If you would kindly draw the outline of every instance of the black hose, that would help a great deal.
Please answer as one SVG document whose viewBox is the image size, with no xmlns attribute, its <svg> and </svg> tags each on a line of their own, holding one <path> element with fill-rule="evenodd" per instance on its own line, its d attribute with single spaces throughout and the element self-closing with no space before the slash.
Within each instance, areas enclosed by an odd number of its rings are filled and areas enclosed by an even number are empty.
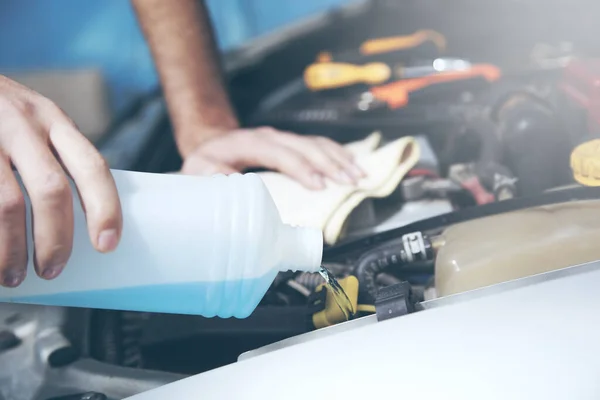
<svg viewBox="0 0 600 400">
<path fill-rule="evenodd" d="M 376 278 L 376 283 L 381 286 L 391 286 L 396 284 L 401 283 L 401 280 L 387 273 L 380 273 Z"/>
<path fill-rule="evenodd" d="M 432 260 L 434 255 L 431 243 L 428 238 L 419 232 L 403 235 L 401 238 L 377 247 L 365 254 L 357 260 L 355 272 L 360 283 L 359 290 L 359 295 L 363 302 L 374 302 L 378 292 L 378 288 L 377 277 L 386 269 L 393 266 L 399 267 Z"/>
<path fill-rule="evenodd" d="M 323 278 L 317 273 L 308 273 L 304 272 L 295 277 L 293 280 L 307 289 L 312 293 L 318 286 L 324 282 Z"/>
<path fill-rule="evenodd" d="M 310 291 L 314 292 L 316 288 L 320 285 L 324 283 L 323 277 L 318 273 L 311 273 L 303 272 L 294 277 L 294 281 L 295 281 Z M 351 267 L 341 264 L 326 264 L 325 267 L 338 279 L 344 276 L 348 275 L 349 271 Z"/>
<path fill-rule="evenodd" d="M 570 183 L 572 179 L 569 163 L 572 146 L 571 140 L 568 135 L 568 130 L 562 124 L 554 109 L 544 100 L 536 96 L 525 94 L 515 94 L 499 107 L 497 113 L 497 121 L 499 133 L 503 144 L 503 164 L 508 165 L 518 179 L 516 186 L 521 196 L 529 196 L 541 193 L 550 188 Z"/>
<path fill-rule="evenodd" d="M 139 368 L 143 367 L 143 363 L 141 347 L 141 339 L 144 322 L 147 317 L 146 313 L 131 312 L 108 310 L 94 310 L 91 321 L 90 344 L 91 356 L 96 359 L 111 364 L 135 368 Z"/>
</svg>

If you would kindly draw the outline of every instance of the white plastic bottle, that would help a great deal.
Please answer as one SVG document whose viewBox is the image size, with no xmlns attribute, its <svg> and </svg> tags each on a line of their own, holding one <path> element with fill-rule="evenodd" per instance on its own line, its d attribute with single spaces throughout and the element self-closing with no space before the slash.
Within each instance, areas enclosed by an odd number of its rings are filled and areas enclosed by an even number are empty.
<svg viewBox="0 0 600 400">
<path fill-rule="evenodd" d="M 18 288 L 0 288 L 0 301 L 38 304 L 126 310 L 244 318 L 252 313 L 279 271 L 296 270 L 315 272 L 319 270 L 323 248 L 322 233 L 318 229 L 296 228 L 282 224 L 275 205 L 260 178 L 254 174 L 206 177 L 152 174 L 121 171 L 112 171 L 120 195 L 124 221 L 122 239 L 116 251 L 106 254 L 97 253 L 92 246 L 86 228 L 85 218 L 78 200 L 74 201 L 75 223 L 74 245 L 72 255 L 62 274 L 52 281 L 43 280 L 35 274 L 32 263 L 32 246 L 29 209 L 27 214 L 29 255 L 28 276 Z"/>
</svg>

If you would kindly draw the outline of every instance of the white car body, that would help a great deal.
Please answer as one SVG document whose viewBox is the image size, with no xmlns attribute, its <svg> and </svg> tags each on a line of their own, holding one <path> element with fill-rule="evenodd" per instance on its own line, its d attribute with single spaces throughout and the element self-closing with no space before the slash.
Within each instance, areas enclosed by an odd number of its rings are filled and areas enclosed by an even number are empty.
<svg viewBox="0 0 600 400">
<path fill-rule="evenodd" d="M 132 400 L 241 399 L 381 399 L 388 398 L 464 400 L 497 399 L 599 399 L 600 392 L 600 262 L 594 262 L 497 285 L 471 292 L 423 303 L 423 311 L 381 322 L 372 316 L 286 340 L 244 355 L 237 363 L 204 373 L 131 397 Z"/>
</svg>

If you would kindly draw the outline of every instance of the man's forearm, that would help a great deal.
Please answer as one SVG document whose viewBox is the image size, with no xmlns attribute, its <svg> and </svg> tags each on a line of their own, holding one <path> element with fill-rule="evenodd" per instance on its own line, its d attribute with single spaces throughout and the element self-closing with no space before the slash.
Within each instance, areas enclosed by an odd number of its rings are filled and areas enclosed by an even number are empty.
<svg viewBox="0 0 600 400">
<path fill-rule="evenodd" d="M 218 129 L 228 130 L 237 128 L 238 124 L 224 87 L 219 62 L 219 56 L 216 49 L 212 28 L 204 1 L 198 0 L 132 0 L 135 9 L 143 31 L 149 44 L 160 78 L 174 127 L 179 149 L 184 157 L 206 138 L 206 133 Z"/>
</svg>

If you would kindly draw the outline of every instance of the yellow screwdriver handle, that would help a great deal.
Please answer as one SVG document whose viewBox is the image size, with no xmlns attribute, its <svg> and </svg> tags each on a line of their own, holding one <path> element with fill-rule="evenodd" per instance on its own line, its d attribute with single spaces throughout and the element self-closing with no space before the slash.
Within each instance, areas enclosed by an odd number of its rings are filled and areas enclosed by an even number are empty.
<svg viewBox="0 0 600 400">
<path fill-rule="evenodd" d="M 382 38 L 369 40 L 363 43 L 360 48 L 360 53 L 364 55 L 371 55 L 406 49 L 416 47 L 427 41 L 432 41 L 440 51 L 444 51 L 447 43 L 445 37 L 438 32 L 431 30 L 419 30 L 411 35 Z"/>
<path fill-rule="evenodd" d="M 380 84 L 385 82 L 390 79 L 392 72 L 389 66 L 383 63 L 370 63 L 363 66 L 346 63 L 324 62 L 312 64 L 305 70 L 304 77 L 306 85 L 309 89 L 314 91 L 337 88 L 361 83 L 370 84 Z"/>
</svg>

